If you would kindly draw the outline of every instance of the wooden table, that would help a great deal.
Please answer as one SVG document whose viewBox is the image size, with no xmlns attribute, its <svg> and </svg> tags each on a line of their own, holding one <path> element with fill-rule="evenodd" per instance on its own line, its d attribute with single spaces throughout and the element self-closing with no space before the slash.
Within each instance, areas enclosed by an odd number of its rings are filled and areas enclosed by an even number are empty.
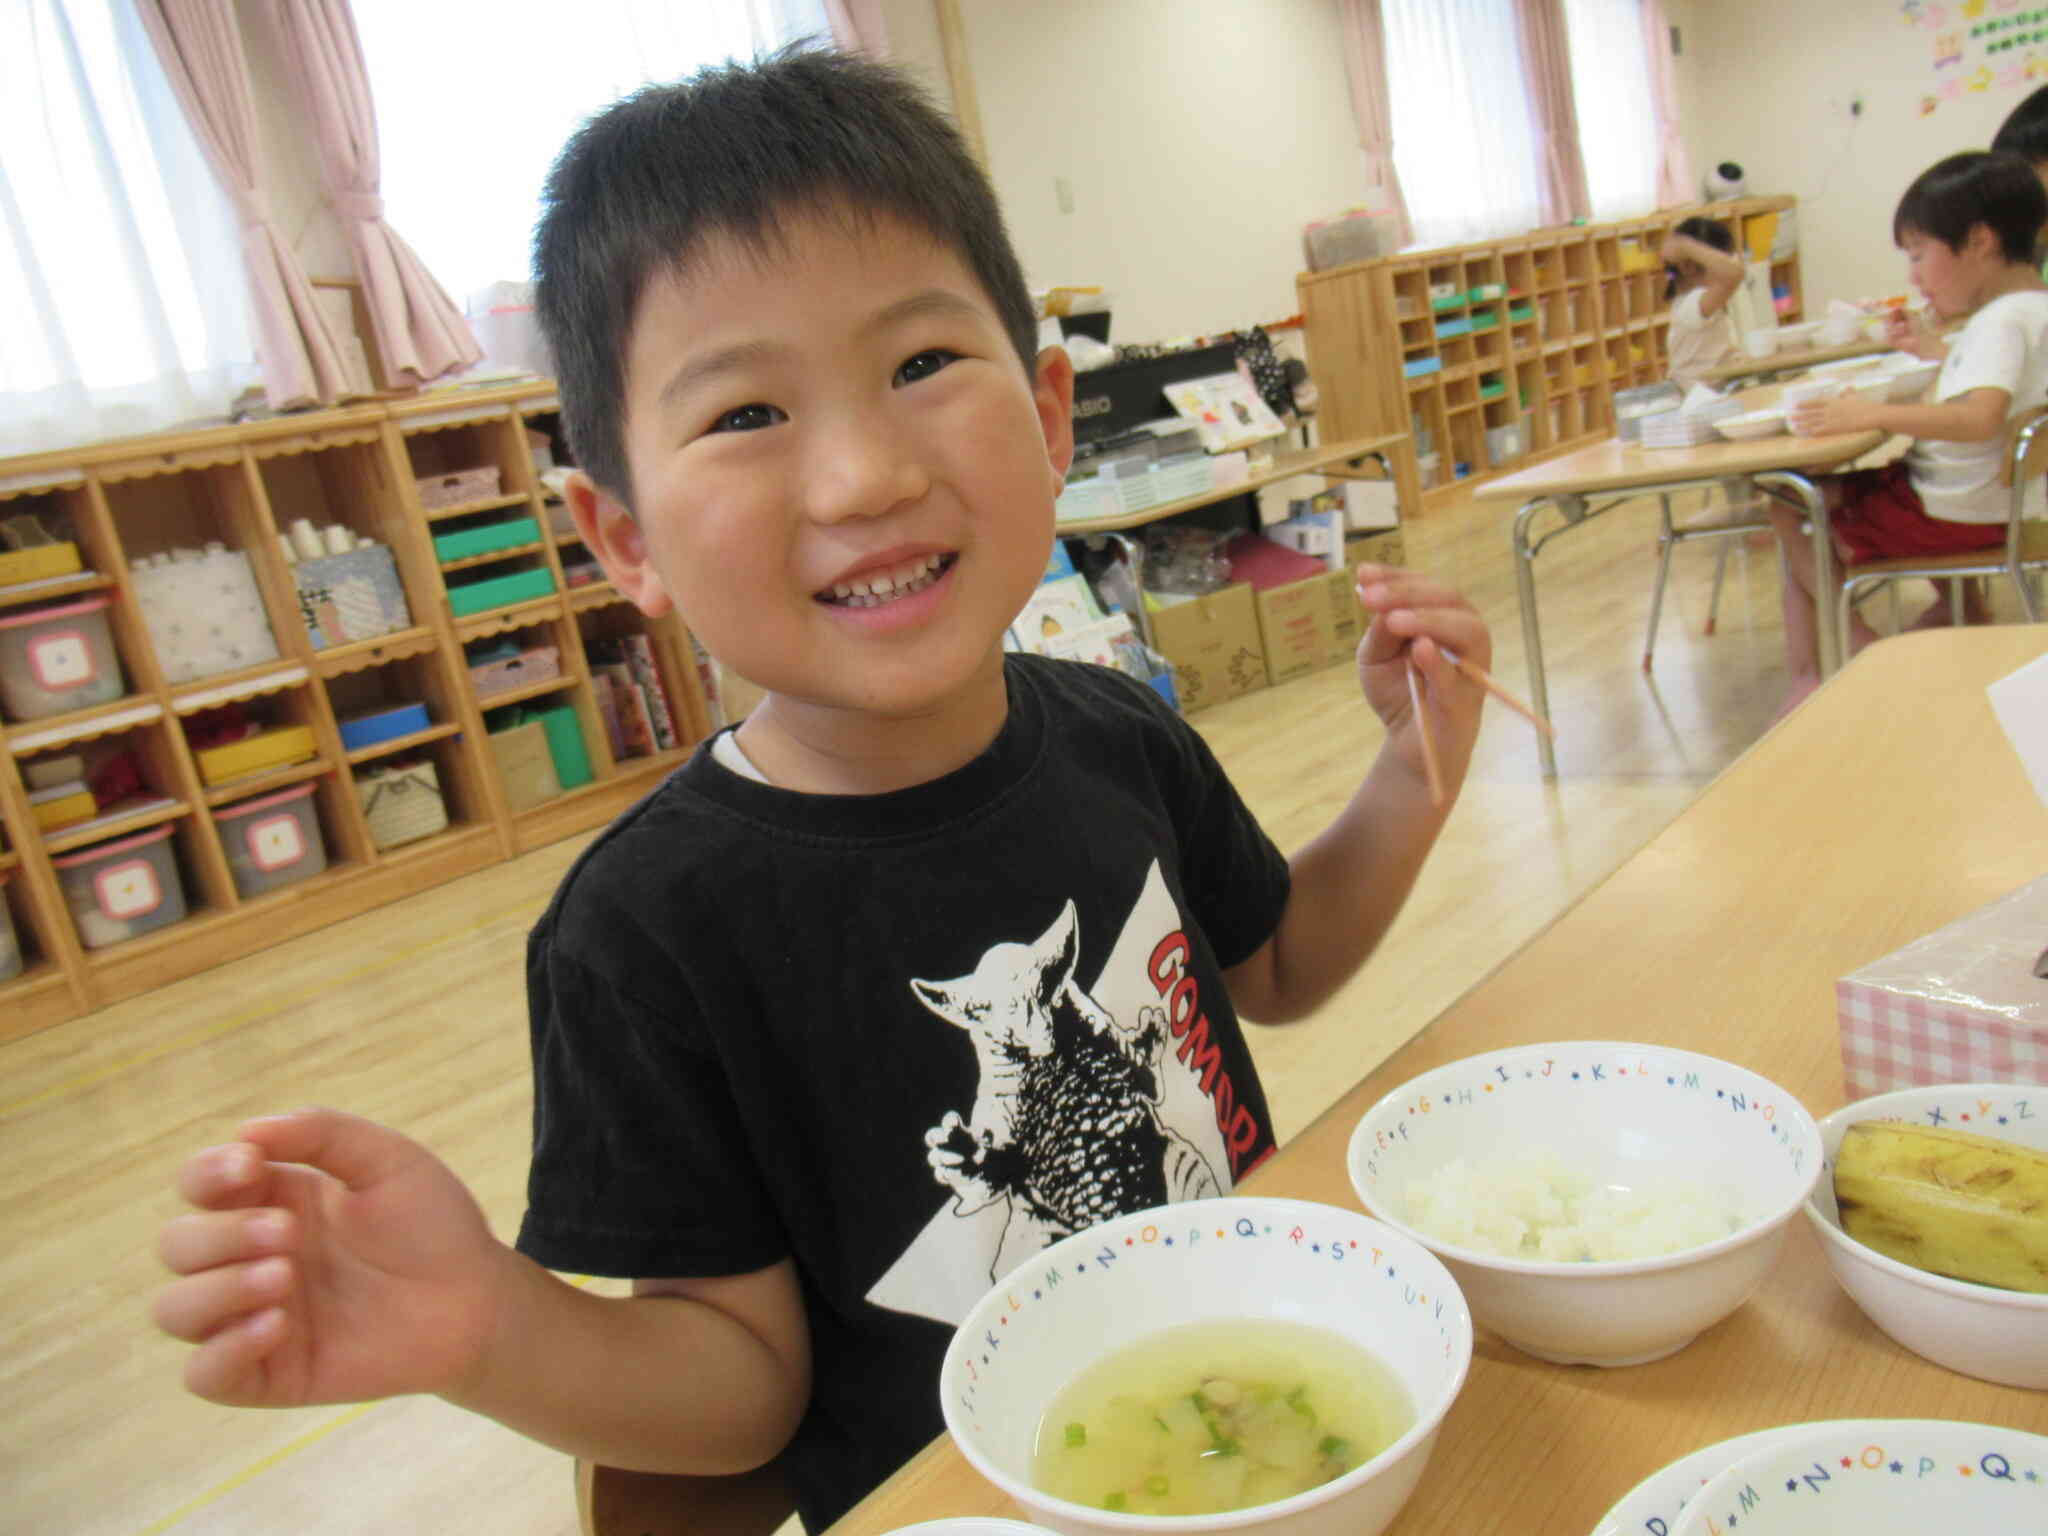
<svg viewBox="0 0 2048 1536">
<path fill-rule="evenodd" d="M 2048 870 L 2048 817 L 1987 705 L 1983 686 L 2048 650 L 2048 624 L 1924 632 L 1874 644 L 1729 768 L 1664 832 L 1356 1087 L 1245 1182 L 1244 1190 L 1357 1207 L 1343 1158 L 1350 1133 L 1368 1106 L 1424 1071 L 1479 1053 L 1552 1039 L 1612 1039 L 1694 1049 L 1745 1065 L 1793 1092 L 1817 1118 L 1845 1103 L 1832 992 L 1834 979 L 2013 890 Z M 1752 1301 L 1671 1358 L 1615 1371 L 1543 1365 L 1481 1329 L 1469 1379 L 1447 1418 L 1423 1481 L 1389 1536 L 1583 1536 L 1638 1481 L 1696 1448 L 1777 1424 L 1841 1417 L 1935 1417 L 2048 1429 L 2048 1394 L 1979 1382 L 1928 1363 L 1880 1334 L 1834 1281 L 1803 1215 L 1795 1219 L 1781 1261 Z M 831 1536 L 872 1536 L 936 1516 L 1015 1512 L 942 1438 L 834 1526 Z"/>
<path fill-rule="evenodd" d="M 1767 380 L 1827 363 L 1880 354 L 1894 350 L 1890 342 L 1867 339 L 1837 346 L 1811 347 L 1779 352 L 1760 358 L 1747 357 L 1704 371 L 1700 376 L 1702 382 L 1722 384 L 1740 380 Z"/>
<path fill-rule="evenodd" d="M 1476 487 L 1475 499 L 1520 502 L 1510 536 L 1534 708 L 1548 716 L 1548 698 L 1534 575 L 1534 558 L 1551 540 L 1624 503 L 1643 497 L 1656 496 L 1666 547 L 1688 536 L 1671 521 L 1670 495 L 1736 479 L 1798 508 L 1812 528 L 1816 576 L 1820 663 L 1824 674 L 1838 666 L 1831 596 L 1835 590 L 1835 558 L 1822 497 L 1808 474 L 1842 467 L 1886 442 L 1885 433 L 1874 430 L 1803 438 L 1785 434 L 1742 442 L 1720 441 L 1692 448 L 1649 448 L 1612 438 Z M 1549 736 L 1537 737 L 1543 778 L 1556 778 L 1556 754 Z M 1777 402 L 1777 389 L 1744 392 L 1745 407 L 1758 410 Z M 1533 528 L 1548 514 L 1559 520 L 1545 532 L 1532 538 Z"/>
<path fill-rule="evenodd" d="M 1117 545 L 1131 572 L 1135 588 L 1144 590 L 1144 548 L 1141 540 L 1127 536 L 1129 530 L 1226 501 L 1300 474 L 1320 474 L 1330 478 L 1389 479 L 1396 483 L 1397 504 L 1405 510 L 1420 507 L 1420 482 L 1412 445 L 1406 434 L 1389 434 L 1276 453 L 1270 466 L 1233 484 L 1126 513 L 1057 521 L 1055 537 L 1103 538 Z M 1150 615 L 1141 603 L 1136 617 L 1142 640 L 1151 645 Z M 1381 473 L 1372 475 L 1362 467 L 1365 460 L 1377 461 Z"/>
</svg>

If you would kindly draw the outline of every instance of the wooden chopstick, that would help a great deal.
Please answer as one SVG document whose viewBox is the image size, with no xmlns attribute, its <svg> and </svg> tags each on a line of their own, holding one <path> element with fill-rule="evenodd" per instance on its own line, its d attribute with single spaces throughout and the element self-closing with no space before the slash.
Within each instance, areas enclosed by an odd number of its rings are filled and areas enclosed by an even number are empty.
<svg viewBox="0 0 2048 1536">
<path fill-rule="evenodd" d="M 1449 648 L 1439 645 L 1439 649 L 1448 662 L 1470 680 L 1480 686 L 1505 705 L 1521 715 L 1546 736 L 1555 741 L 1556 733 L 1550 722 L 1501 685 L 1484 669 L 1466 660 Z"/>
<path fill-rule="evenodd" d="M 1419 671 L 1411 655 L 1405 662 L 1405 674 L 1419 734 L 1426 774 L 1432 805 L 1441 808 L 1446 801 L 1437 753 L 1422 695 Z"/>
</svg>

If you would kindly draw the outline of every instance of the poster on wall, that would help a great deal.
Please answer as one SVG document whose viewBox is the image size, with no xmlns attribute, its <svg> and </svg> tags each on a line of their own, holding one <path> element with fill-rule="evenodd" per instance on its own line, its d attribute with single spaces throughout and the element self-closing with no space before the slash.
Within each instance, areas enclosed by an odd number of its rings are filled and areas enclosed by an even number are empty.
<svg viewBox="0 0 2048 1536">
<path fill-rule="evenodd" d="M 1986 94 L 2022 94 L 2040 83 L 2048 83 L 2048 5 L 2024 0 L 1906 0 L 1899 8 L 1904 23 L 1927 34 L 1931 80 L 1920 96 L 1919 116 L 1932 116 L 1945 105 Z"/>
</svg>

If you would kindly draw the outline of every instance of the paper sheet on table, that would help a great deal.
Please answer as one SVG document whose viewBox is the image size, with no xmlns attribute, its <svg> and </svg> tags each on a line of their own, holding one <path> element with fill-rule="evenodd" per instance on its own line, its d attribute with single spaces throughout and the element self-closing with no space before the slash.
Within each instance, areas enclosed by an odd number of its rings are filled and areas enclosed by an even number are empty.
<svg viewBox="0 0 2048 1536">
<path fill-rule="evenodd" d="M 1989 685 L 1986 691 L 1994 711 L 2018 754 L 2039 797 L 2048 805 L 2048 655 L 2043 656 Z"/>
</svg>

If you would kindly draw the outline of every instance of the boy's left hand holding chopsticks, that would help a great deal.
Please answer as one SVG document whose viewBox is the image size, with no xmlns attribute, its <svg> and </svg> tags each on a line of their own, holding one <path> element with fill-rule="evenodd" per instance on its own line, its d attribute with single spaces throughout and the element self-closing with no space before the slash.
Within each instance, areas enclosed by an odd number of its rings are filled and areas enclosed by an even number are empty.
<svg viewBox="0 0 2048 1536">
<path fill-rule="evenodd" d="M 1485 621 L 1462 595 L 1442 583 L 1402 567 L 1362 564 L 1356 570 L 1356 591 L 1371 620 L 1356 657 L 1364 696 L 1389 730 L 1389 743 L 1435 806 L 1447 806 L 1462 785 L 1478 731 L 1486 689 L 1468 675 L 1474 668 L 1483 673 L 1492 661 L 1491 636 Z"/>
</svg>

